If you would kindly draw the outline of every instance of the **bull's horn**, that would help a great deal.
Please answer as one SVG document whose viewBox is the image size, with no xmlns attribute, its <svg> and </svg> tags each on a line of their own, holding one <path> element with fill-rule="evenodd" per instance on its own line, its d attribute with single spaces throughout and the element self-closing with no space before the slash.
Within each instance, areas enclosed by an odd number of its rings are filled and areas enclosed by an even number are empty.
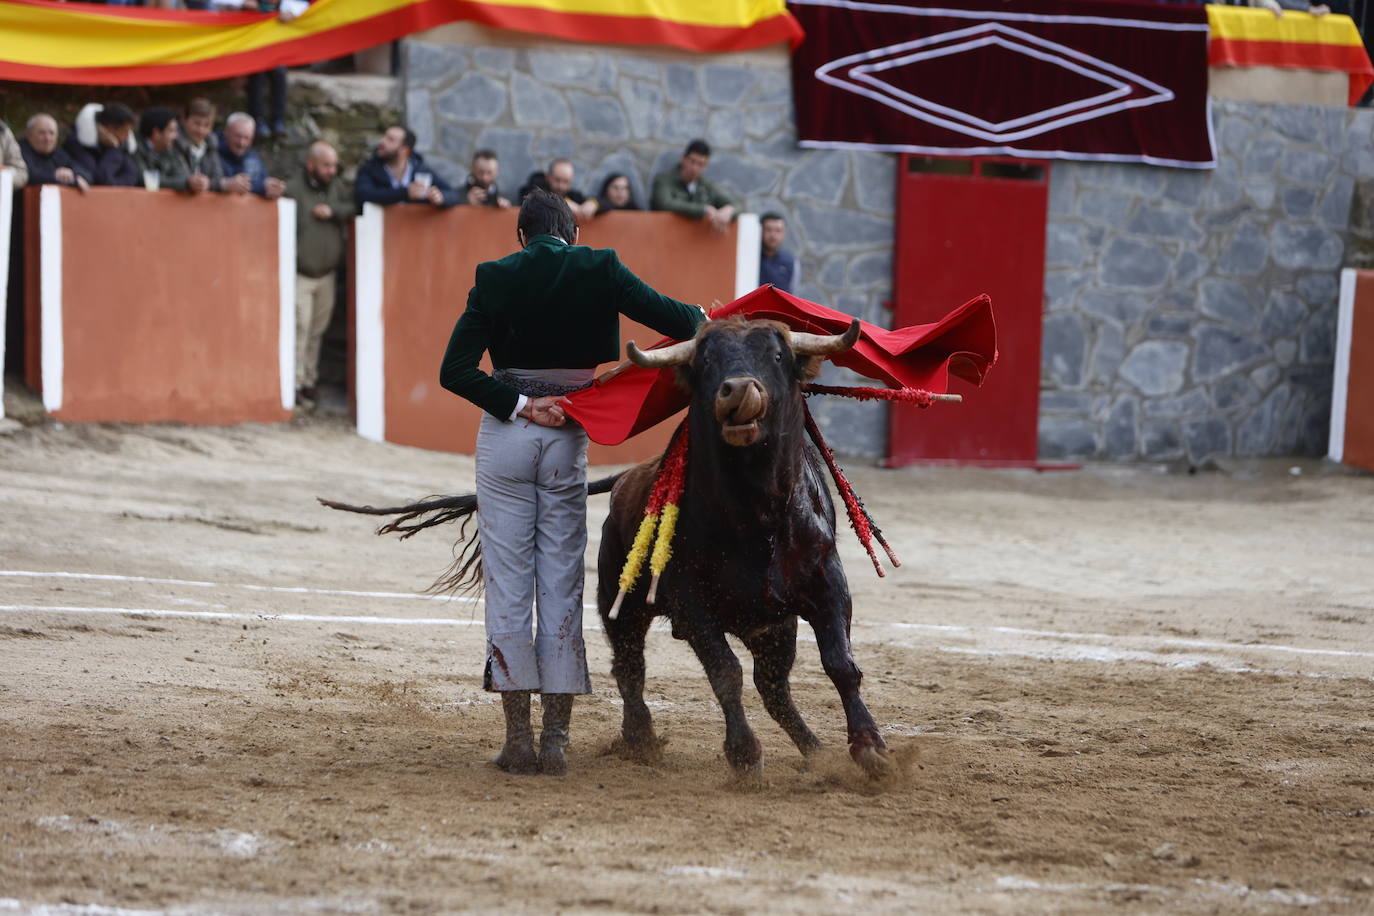
<svg viewBox="0 0 1374 916">
<path fill-rule="evenodd" d="M 844 333 L 835 335 L 820 335 L 801 332 L 795 332 L 791 334 L 792 349 L 796 355 L 816 355 L 825 356 L 845 351 L 854 346 L 860 335 L 861 322 L 856 317 Z"/>
<path fill-rule="evenodd" d="M 695 340 L 689 340 L 642 352 L 632 340 L 627 345 L 627 357 L 637 366 L 654 369 L 683 365 L 690 362 L 694 354 Z"/>
</svg>

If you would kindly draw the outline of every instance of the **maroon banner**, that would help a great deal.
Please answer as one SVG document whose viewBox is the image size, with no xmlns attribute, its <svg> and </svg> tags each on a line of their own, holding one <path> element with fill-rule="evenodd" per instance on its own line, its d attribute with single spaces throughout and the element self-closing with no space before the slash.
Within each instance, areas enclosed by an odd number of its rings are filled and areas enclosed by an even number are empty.
<svg viewBox="0 0 1374 916">
<path fill-rule="evenodd" d="M 789 0 L 789 8 L 807 35 L 791 58 L 798 135 L 803 147 L 861 148 L 935 155 L 999 155 L 1145 163 L 1194 168 L 1215 167 L 1208 109 L 1208 27 L 1204 6 L 1125 0 L 951 0 L 928 6 L 906 0 Z"/>
</svg>

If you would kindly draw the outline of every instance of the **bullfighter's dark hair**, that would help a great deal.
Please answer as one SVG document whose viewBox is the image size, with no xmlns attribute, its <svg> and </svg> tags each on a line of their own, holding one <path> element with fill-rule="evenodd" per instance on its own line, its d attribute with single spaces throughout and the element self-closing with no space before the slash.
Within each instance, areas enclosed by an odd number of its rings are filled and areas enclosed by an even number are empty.
<svg viewBox="0 0 1374 916">
<path fill-rule="evenodd" d="M 111 102 L 104 105 L 101 111 L 96 113 L 95 119 L 98 124 L 108 127 L 115 128 L 128 124 L 134 124 L 136 120 L 134 113 L 128 106 L 118 102 Z"/>
<path fill-rule="evenodd" d="M 153 130 L 165 130 L 169 124 L 176 120 L 176 116 L 172 109 L 164 106 L 155 106 L 144 111 L 139 122 L 138 136 L 149 138 Z"/>
<path fill-rule="evenodd" d="M 572 245 L 576 234 L 576 224 L 568 204 L 560 197 L 538 188 L 532 190 L 521 205 L 517 226 L 527 241 L 539 235 L 553 235 Z"/>
<path fill-rule="evenodd" d="M 698 138 L 690 141 L 684 153 L 684 157 L 688 155 L 697 154 L 701 155 L 709 159 L 712 154 L 710 145 L 703 139 Z"/>
</svg>

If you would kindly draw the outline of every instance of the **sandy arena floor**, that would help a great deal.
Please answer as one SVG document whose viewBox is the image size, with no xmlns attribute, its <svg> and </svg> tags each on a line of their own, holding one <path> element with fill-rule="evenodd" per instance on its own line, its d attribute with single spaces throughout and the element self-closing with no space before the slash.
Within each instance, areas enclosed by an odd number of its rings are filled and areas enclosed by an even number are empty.
<svg viewBox="0 0 1374 916">
<path fill-rule="evenodd" d="M 695 657 L 665 631 L 650 637 L 650 692 L 667 759 L 653 768 L 605 754 L 621 715 L 601 633 L 588 633 L 595 693 L 575 708 L 572 772 L 564 779 L 507 777 L 489 764 L 501 737 L 500 708 L 480 689 L 481 605 L 417 596 L 448 560 L 448 531 L 400 542 L 372 537 L 369 520 L 318 508 L 316 494 L 370 503 L 471 489 L 471 459 L 364 442 L 337 420 L 311 420 L 280 428 L 36 427 L 0 440 L 0 914 L 528 912 L 1257 913 L 1374 911 L 1374 480 L 1305 462 L 1295 477 L 1286 462 L 1186 477 L 1143 467 L 1096 467 L 1074 473 L 857 469 L 853 480 L 908 565 L 879 581 L 847 532 L 842 540 L 856 601 L 855 639 L 867 700 L 907 769 L 883 785 L 867 781 L 843 755 L 843 715 L 810 641 L 802 644 L 794 682 L 800 708 L 830 749 L 807 767 L 747 687 L 746 701 L 767 756 L 763 780 L 732 781 L 719 750 L 724 727 Z M 594 558 L 604 499 L 592 502 Z"/>
</svg>

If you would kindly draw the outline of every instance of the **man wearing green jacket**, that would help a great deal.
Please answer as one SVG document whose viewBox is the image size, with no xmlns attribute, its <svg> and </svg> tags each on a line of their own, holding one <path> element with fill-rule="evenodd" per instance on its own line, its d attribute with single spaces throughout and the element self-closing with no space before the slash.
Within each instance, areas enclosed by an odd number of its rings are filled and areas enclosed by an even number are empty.
<svg viewBox="0 0 1374 916">
<path fill-rule="evenodd" d="M 133 157 L 143 172 L 144 185 L 148 185 L 149 173 L 158 173 L 155 187 L 187 192 L 189 173 L 187 167 L 173 148 L 178 135 L 178 125 L 175 114 L 171 109 L 163 106 L 156 106 L 146 110 L 139 121 L 137 146 Z"/>
<path fill-rule="evenodd" d="M 484 687 L 501 692 L 507 738 L 495 765 L 514 773 L 563 773 L 573 695 L 591 693 L 582 630 L 584 555 L 586 544 L 586 432 L 568 421 L 559 403 L 569 393 L 591 385 L 597 364 L 619 359 L 621 313 L 674 339 L 690 339 L 706 316 L 701 309 L 658 294 L 629 271 L 612 251 L 577 246 L 578 228 L 564 199 L 536 189 L 522 203 L 516 232 L 522 251 L 478 266 L 466 309 L 455 326 L 439 375 L 443 387 L 484 409 L 476 447 L 476 476 L 486 609 L 487 649 Z M 530 693 L 540 691 L 543 722 L 539 753 L 535 754 L 530 723 Z M 484 353 L 489 353 L 494 372 L 487 376 L 478 366 Z M 537 605 L 537 633 L 533 626 L 531 605 Z"/>
<path fill-rule="evenodd" d="M 739 202 L 729 193 L 703 176 L 711 155 L 710 146 L 703 139 L 694 139 L 688 145 L 677 167 L 660 173 L 654 177 L 650 209 L 672 212 L 694 219 L 706 220 L 715 232 L 723 232 L 741 209 Z"/>
<path fill-rule="evenodd" d="M 318 403 L 317 379 L 322 339 L 331 319 L 335 303 L 336 273 L 344 251 L 344 228 L 353 211 L 352 201 L 337 178 L 338 157 L 333 147 L 321 140 L 310 145 L 302 170 L 287 181 L 284 194 L 296 200 L 297 246 L 296 310 L 296 370 L 297 404 L 308 411 Z"/>
</svg>

